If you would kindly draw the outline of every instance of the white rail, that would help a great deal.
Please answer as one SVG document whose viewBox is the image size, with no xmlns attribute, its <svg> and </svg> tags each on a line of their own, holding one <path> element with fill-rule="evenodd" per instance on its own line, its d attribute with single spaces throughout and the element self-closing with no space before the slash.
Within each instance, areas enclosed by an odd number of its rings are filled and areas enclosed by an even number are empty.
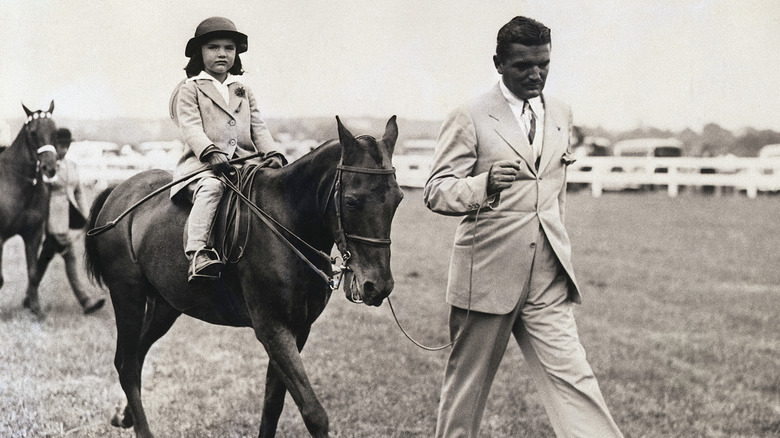
<svg viewBox="0 0 780 438">
<path fill-rule="evenodd" d="M 669 196 L 676 197 L 681 186 L 696 187 L 731 188 L 737 191 L 744 191 L 749 198 L 756 198 L 758 191 L 780 191 L 780 158 L 746 158 L 734 157 L 700 158 L 684 157 L 672 158 L 614 157 L 584 157 L 579 159 L 568 169 L 568 183 L 590 184 L 592 196 L 599 197 L 606 190 L 619 190 L 652 186 L 666 186 Z"/>
</svg>

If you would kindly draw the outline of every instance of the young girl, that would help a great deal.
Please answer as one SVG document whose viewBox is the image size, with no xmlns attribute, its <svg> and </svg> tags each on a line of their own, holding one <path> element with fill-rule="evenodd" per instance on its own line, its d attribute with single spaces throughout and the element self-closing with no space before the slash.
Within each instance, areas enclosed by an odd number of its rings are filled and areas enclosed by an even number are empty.
<svg viewBox="0 0 780 438">
<path fill-rule="evenodd" d="M 275 143 L 260 115 L 254 95 L 238 78 L 243 72 L 239 54 L 247 51 L 247 36 L 237 31 L 234 23 L 225 18 L 211 17 L 200 23 L 185 49 L 185 56 L 191 58 L 185 69 L 188 77 L 177 89 L 171 99 L 171 116 L 179 127 L 185 144 L 184 153 L 174 170 L 174 180 L 198 169 L 210 169 L 174 186 L 171 191 L 171 198 L 181 192 L 193 201 L 189 218 L 185 253 L 190 261 L 188 281 L 198 278 L 219 278 L 223 264 L 215 250 L 206 245 L 225 186 L 216 176 L 232 170 L 228 160 L 264 151 L 264 157 L 254 162 L 266 161 L 270 167 L 279 168 L 285 163 L 283 155 L 274 150 Z"/>
</svg>

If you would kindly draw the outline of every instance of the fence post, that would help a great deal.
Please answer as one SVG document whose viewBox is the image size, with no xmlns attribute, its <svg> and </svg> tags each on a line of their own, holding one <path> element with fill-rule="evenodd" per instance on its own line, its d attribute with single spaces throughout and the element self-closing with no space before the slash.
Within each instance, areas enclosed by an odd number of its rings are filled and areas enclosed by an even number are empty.
<svg viewBox="0 0 780 438">
<path fill-rule="evenodd" d="M 669 177 L 668 190 L 668 197 L 677 197 L 678 193 L 679 187 L 677 183 L 676 177 L 678 170 L 676 167 L 670 166 L 667 169 Z"/>
<path fill-rule="evenodd" d="M 746 194 L 748 198 L 753 199 L 757 198 L 757 183 L 759 174 L 757 166 L 755 162 L 751 162 L 747 167 L 746 190 Z"/>
<path fill-rule="evenodd" d="M 594 164 L 592 167 L 591 174 L 592 181 L 591 182 L 591 195 L 593 198 L 597 198 L 601 197 L 603 188 L 602 175 L 603 171 L 602 166 Z"/>
</svg>

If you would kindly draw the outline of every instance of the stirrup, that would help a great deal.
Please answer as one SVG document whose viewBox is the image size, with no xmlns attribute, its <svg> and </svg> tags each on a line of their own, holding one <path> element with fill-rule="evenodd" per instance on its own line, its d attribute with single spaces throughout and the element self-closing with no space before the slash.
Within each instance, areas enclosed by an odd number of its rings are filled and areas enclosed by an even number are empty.
<svg viewBox="0 0 780 438">
<path fill-rule="evenodd" d="M 196 251 L 190 263 L 188 275 L 188 282 L 189 282 L 195 279 L 208 279 L 212 280 L 221 278 L 222 269 L 224 264 L 221 260 L 217 251 L 212 248 L 203 248 Z"/>
</svg>

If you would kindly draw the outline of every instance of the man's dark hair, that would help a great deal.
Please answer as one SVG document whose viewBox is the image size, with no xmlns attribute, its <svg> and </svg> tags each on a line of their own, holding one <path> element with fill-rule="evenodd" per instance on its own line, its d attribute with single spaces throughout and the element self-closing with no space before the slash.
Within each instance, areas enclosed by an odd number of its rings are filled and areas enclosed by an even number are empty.
<svg viewBox="0 0 780 438">
<path fill-rule="evenodd" d="M 56 132 L 55 137 L 58 144 L 66 145 L 70 144 L 72 140 L 72 136 L 70 130 L 66 128 L 59 128 Z"/>
<path fill-rule="evenodd" d="M 497 40 L 496 54 L 500 60 L 503 60 L 509 49 L 509 46 L 513 43 L 517 43 L 529 46 L 551 44 L 550 29 L 541 23 L 531 18 L 520 16 L 516 16 L 498 31 Z"/>
<path fill-rule="evenodd" d="M 199 47 L 194 52 L 185 68 L 186 73 L 188 78 L 198 75 L 201 71 L 205 69 L 205 65 L 203 60 L 201 48 Z M 233 75 L 242 75 L 244 72 L 239 54 L 236 52 L 234 63 L 230 70 L 227 72 Z M 219 37 L 217 35 L 213 38 Z"/>
</svg>

